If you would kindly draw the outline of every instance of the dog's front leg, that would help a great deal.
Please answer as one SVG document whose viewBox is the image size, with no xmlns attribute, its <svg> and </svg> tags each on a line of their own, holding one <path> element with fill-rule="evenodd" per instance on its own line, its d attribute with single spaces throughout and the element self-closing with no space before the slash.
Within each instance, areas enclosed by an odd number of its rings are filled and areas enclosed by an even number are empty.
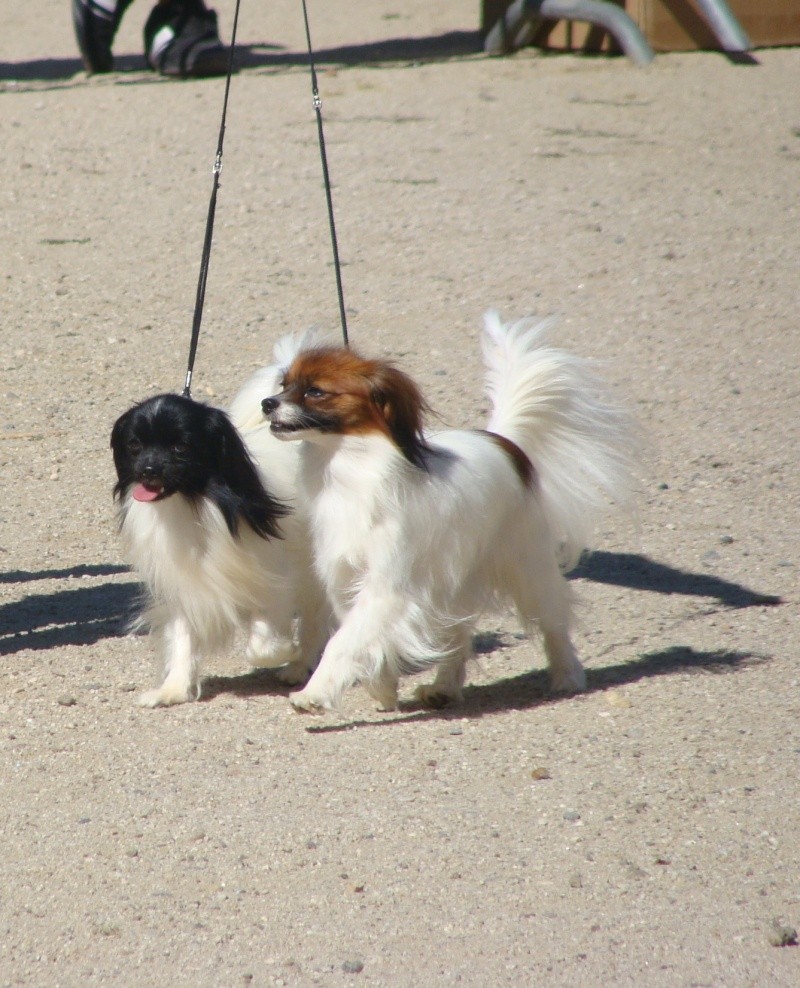
<svg viewBox="0 0 800 988">
<path fill-rule="evenodd" d="M 139 697 L 139 705 L 147 707 L 168 706 L 200 699 L 199 667 L 188 625 L 183 617 L 175 617 L 168 622 L 163 632 L 164 666 L 164 677 L 160 687 L 147 691 Z"/>
<path fill-rule="evenodd" d="M 304 689 L 290 694 L 290 702 L 297 712 L 318 714 L 337 709 L 342 695 L 345 690 L 362 678 L 361 665 L 358 659 L 364 652 L 364 647 L 355 642 L 348 633 L 349 629 L 343 625 L 329 641 L 323 653 L 319 665 Z"/>
<path fill-rule="evenodd" d="M 385 681 L 388 674 L 386 667 L 386 644 L 391 640 L 392 630 L 404 606 L 402 597 L 391 593 L 376 594 L 364 587 L 325 648 L 319 664 L 304 690 L 290 694 L 290 700 L 294 708 L 300 712 L 317 713 L 337 709 L 342 693 L 359 680 L 375 683 Z"/>
</svg>

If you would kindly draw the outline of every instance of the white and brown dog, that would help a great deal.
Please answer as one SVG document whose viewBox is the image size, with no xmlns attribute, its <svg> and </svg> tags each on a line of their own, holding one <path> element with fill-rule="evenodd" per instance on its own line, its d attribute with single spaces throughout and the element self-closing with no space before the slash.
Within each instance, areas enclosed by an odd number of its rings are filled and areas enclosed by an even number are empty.
<svg viewBox="0 0 800 988">
<path fill-rule="evenodd" d="M 578 691 L 585 687 L 585 674 L 571 641 L 573 594 L 561 570 L 577 561 L 605 499 L 626 494 L 630 475 L 631 432 L 627 416 L 609 401 L 587 362 L 547 344 L 546 325 L 525 321 L 506 326 L 491 312 L 485 322 L 484 351 L 492 410 L 485 430 L 452 430 L 429 435 L 423 431 L 424 400 L 414 382 L 394 366 L 338 347 L 311 346 L 298 353 L 284 373 L 281 392 L 262 401 L 275 437 L 300 442 L 300 483 L 310 514 L 316 567 L 339 624 L 307 686 L 290 697 L 296 710 L 314 712 L 337 708 L 343 691 L 360 680 L 386 710 L 396 707 L 399 676 L 436 665 L 435 682 L 418 690 L 419 698 L 433 706 L 460 698 L 476 618 L 495 602 L 513 601 L 525 631 L 541 629 L 554 691 Z"/>
</svg>

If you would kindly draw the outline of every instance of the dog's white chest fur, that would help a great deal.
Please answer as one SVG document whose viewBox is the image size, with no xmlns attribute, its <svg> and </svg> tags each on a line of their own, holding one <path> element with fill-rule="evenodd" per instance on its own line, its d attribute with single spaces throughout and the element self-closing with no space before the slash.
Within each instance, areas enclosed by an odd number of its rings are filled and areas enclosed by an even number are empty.
<svg viewBox="0 0 800 988">
<path fill-rule="evenodd" d="M 130 559 L 152 589 L 156 598 L 169 603 L 170 609 L 184 614 L 193 626 L 203 629 L 203 637 L 218 647 L 226 642 L 242 617 L 256 610 L 274 587 L 276 566 L 268 567 L 261 564 L 261 557 L 280 557 L 282 550 L 256 535 L 244 524 L 238 541 L 231 536 L 219 511 L 205 499 L 195 509 L 179 494 L 166 501 L 151 506 L 129 501 L 124 517 L 122 532 Z"/>
<path fill-rule="evenodd" d="M 374 566 L 375 556 L 381 545 L 395 541 L 386 537 L 386 526 L 396 526 L 396 515 L 387 509 L 387 492 L 392 489 L 391 476 L 404 466 L 398 451 L 383 436 L 338 437 L 329 444 L 305 444 L 302 460 L 302 483 L 311 505 L 312 525 L 317 568 L 337 610 L 346 607 L 362 582 L 363 574 Z"/>
</svg>

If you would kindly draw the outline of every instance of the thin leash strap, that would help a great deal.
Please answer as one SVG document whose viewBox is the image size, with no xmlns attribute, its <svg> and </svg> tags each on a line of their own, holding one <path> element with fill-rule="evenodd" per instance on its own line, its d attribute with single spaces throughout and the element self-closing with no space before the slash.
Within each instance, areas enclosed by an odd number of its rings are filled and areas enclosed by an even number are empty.
<svg viewBox="0 0 800 988">
<path fill-rule="evenodd" d="M 202 317 L 210 259 L 216 204 L 222 165 L 223 146 L 229 93 L 232 74 L 240 4 L 240 0 L 236 1 L 230 47 L 222 113 L 216 154 L 213 170 L 213 182 L 207 218 L 197 290 L 187 370 L 183 393 L 184 397 L 191 398 L 191 385 Z"/>
<path fill-rule="evenodd" d="M 334 216 L 331 188 L 324 137 L 321 105 L 313 54 L 306 0 L 302 4 L 308 53 L 313 103 L 316 115 L 321 160 L 326 196 L 338 297 L 340 317 L 343 339 L 345 347 L 349 346 L 349 342 L 339 255 Z"/>
</svg>

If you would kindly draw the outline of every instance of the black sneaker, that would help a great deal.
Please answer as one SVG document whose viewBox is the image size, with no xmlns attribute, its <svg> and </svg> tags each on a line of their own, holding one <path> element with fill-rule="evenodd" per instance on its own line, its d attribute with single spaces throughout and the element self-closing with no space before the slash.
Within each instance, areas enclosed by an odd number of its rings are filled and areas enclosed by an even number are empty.
<svg viewBox="0 0 800 988">
<path fill-rule="evenodd" d="M 110 72 L 113 67 L 112 43 L 123 14 L 132 0 L 72 0 L 71 6 L 74 29 L 78 45 L 86 71 L 92 73 Z"/>
<path fill-rule="evenodd" d="M 157 5 L 152 11 L 144 27 L 145 53 L 149 66 L 162 75 L 183 78 L 197 78 L 227 74 L 229 54 L 219 38 L 216 13 L 204 6 L 202 0 L 169 0 Z"/>
</svg>

